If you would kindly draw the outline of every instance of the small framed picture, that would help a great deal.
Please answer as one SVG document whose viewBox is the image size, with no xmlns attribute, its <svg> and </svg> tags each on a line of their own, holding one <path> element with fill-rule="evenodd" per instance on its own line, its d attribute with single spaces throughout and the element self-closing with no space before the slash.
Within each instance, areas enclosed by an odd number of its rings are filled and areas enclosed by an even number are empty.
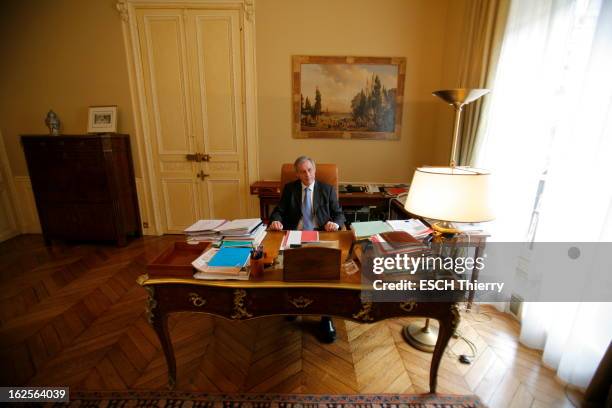
<svg viewBox="0 0 612 408">
<path fill-rule="evenodd" d="M 116 133 L 117 113 L 117 106 L 93 106 L 89 107 L 88 124 L 88 133 Z"/>
</svg>

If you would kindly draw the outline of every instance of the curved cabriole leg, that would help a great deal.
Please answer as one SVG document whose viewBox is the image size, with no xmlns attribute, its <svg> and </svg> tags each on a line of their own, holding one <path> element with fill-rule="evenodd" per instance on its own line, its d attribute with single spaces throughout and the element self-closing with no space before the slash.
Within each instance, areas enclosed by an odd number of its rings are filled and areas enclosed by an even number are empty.
<svg viewBox="0 0 612 408">
<path fill-rule="evenodd" d="M 167 321 L 168 320 L 167 315 L 163 314 L 164 315 L 155 314 L 152 318 L 151 323 L 159 339 L 165 356 L 168 372 L 168 385 L 169 389 L 174 389 L 176 382 L 176 364 L 173 349 L 169 335 Z"/>
<path fill-rule="evenodd" d="M 176 382 L 176 363 L 167 325 L 168 317 L 166 313 L 162 312 L 158 309 L 158 303 L 156 297 L 156 291 L 154 286 L 144 285 L 144 289 L 148 292 L 148 297 L 146 307 L 146 314 L 147 318 L 157 335 L 163 350 L 165 356 L 168 372 L 168 385 L 170 389 L 174 389 Z M 147 275 L 143 275 L 138 282 L 140 284 L 147 279 Z"/>
<path fill-rule="evenodd" d="M 439 323 L 439 331 L 431 362 L 430 373 L 430 393 L 436 393 L 437 385 L 437 375 L 441 360 L 445 350 L 452 336 L 459 324 L 460 318 L 459 312 L 456 304 L 451 304 L 448 313 L 438 319 Z"/>
</svg>

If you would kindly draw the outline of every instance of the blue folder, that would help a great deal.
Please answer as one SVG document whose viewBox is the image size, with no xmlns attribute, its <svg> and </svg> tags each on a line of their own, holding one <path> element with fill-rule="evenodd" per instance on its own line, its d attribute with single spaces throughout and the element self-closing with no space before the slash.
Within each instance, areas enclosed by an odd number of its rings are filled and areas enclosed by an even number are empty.
<svg viewBox="0 0 612 408">
<path fill-rule="evenodd" d="M 247 262 L 251 252 L 251 248 L 234 247 L 222 247 L 213 257 L 209 262 L 207 266 L 216 267 L 235 267 L 242 268 Z"/>
</svg>

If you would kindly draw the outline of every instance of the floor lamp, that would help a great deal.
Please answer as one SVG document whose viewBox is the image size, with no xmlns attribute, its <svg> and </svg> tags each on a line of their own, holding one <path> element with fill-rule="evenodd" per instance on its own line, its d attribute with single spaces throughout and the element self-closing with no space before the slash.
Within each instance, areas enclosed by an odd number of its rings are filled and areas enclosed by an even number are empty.
<svg viewBox="0 0 612 408">
<path fill-rule="evenodd" d="M 490 196 L 490 173 L 484 170 L 468 167 L 457 167 L 455 158 L 459 137 L 460 118 L 463 106 L 479 98 L 490 91 L 486 89 L 455 89 L 437 91 L 432 93 L 452 105 L 455 109 L 455 118 L 450 161 L 450 167 L 422 167 L 416 169 L 412 181 L 405 205 L 406 210 L 413 214 L 426 218 L 439 220 L 431 226 L 437 234 L 457 233 L 451 222 L 481 222 L 493 220 L 493 214 Z M 428 352 L 433 352 L 438 334 L 438 329 L 430 325 L 430 320 L 426 319 L 424 327 L 419 321 L 413 323 L 403 328 L 403 334 L 406 341 L 417 349 Z"/>
</svg>

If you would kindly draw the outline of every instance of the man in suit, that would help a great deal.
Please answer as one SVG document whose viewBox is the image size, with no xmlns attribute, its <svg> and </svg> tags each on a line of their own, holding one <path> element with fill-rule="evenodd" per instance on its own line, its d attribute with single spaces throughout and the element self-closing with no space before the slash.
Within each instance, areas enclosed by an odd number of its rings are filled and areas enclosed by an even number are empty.
<svg viewBox="0 0 612 408">
<path fill-rule="evenodd" d="M 294 167 L 298 180 L 286 184 L 282 192 L 280 201 L 270 216 L 271 223 L 269 227 L 272 230 L 315 230 L 336 231 L 344 225 L 345 219 L 339 203 L 337 193 L 333 186 L 316 181 L 316 166 L 314 161 L 306 156 L 299 156 L 294 163 Z M 332 319 L 327 316 L 322 316 L 320 324 L 321 338 L 324 342 L 331 343 L 336 339 L 336 332 Z"/>
</svg>

